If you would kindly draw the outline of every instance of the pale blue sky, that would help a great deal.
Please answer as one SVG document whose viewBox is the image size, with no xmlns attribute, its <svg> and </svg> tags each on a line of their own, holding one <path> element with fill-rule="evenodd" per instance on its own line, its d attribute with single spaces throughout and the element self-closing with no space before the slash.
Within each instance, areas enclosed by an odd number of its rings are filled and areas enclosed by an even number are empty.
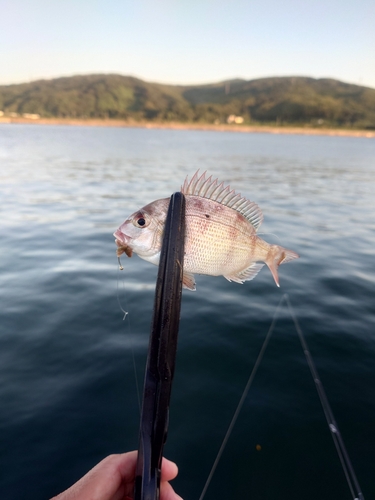
<svg viewBox="0 0 375 500">
<path fill-rule="evenodd" d="M 270 76 L 299 75 L 317 77 L 330 77 L 349 82 L 375 87 L 375 0 L 227 0 L 157 0 L 0 0 L 0 84 L 16 83 L 42 78 L 93 73 L 117 73 L 136 76 L 145 80 L 167 83 L 205 83 L 238 77 L 249 79 Z"/>
</svg>

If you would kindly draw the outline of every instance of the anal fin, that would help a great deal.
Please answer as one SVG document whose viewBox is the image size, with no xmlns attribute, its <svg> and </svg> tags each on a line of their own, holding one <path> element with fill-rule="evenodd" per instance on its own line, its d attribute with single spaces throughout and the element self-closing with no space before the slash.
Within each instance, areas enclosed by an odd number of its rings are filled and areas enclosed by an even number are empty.
<svg viewBox="0 0 375 500">
<path fill-rule="evenodd" d="M 255 278 L 264 265 L 265 264 L 253 263 L 246 269 L 234 275 L 225 275 L 224 277 L 229 281 L 233 281 L 241 284 L 245 281 L 249 281 Z"/>
</svg>

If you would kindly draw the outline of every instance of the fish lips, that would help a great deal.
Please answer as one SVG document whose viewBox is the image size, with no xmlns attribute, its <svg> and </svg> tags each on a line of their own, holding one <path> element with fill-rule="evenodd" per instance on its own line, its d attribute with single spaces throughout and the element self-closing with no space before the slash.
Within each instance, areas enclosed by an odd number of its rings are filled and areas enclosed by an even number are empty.
<svg viewBox="0 0 375 500">
<path fill-rule="evenodd" d="M 128 241 L 128 237 L 118 229 L 112 234 L 116 237 L 115 242 L 118 248 L 117 247 L 116 253 L 118 257 L 122 255 L 124 253 L 129 257 L 131 257 L 133 252 L 131 247 L 129 246 Z"/>
</svg>

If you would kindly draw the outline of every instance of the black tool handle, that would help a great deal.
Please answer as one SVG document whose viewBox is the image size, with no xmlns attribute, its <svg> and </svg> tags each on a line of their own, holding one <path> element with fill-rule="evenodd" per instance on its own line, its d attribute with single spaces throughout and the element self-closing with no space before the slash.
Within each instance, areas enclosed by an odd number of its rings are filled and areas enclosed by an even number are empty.
<svg viewBox="0 0 375 500">
<path fill-rule="evenodd" d="M 134 500 L 159 500 L 161 464 L 163 449 L 167 434 L 169 415 L 169 404 L 175 365 L 181 301 L 183 269 L 185 226 L 185 198 L 182 193 L 177 192 L 172 195 L 166 220 L 155 294 L 154 309 L 146 368 L 141 416 L 139 444 L 135 483 Z"/>
</svg>

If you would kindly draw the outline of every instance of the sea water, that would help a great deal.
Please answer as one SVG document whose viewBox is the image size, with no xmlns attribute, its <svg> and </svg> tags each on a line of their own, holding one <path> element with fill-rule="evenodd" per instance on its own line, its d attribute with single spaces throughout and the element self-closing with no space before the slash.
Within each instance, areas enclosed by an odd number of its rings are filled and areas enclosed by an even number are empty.
<svg viewBox="0 0 375 500">
<path fill-rule="evenodd" d="M 283 294 L 288 294 L 318 370 L 365 498 L 375 496 L 375 139 L 299 135 L 239 134 L 227 132 L 2 124 L 0 128 L 0 436 L 1 444 L 0 497 L 9 500 L 46 499 L 68 487 L 106 455 L 138 448 L 139 402 L 148 344 L 157 268 L 137 258 L 122 257 L 123 271 L 118 270 L 113 231 L 137 208 L 178 191 L 185 177 L 200 169 L 227 183 L 260 206 L 264 212 L 263 239 L 298 251 L 301 259 L 280 267 L 280 290 L 265 267 L 255 280 L 241 285 L 218 278 L 197 276 L 197 292 L 184 291 L 176 366 L 165 455 L 178 463 L 180 473 L 173 486 L 184 499 L 198 499 Z M 270 342 L 208 491 L 205 499 L 300 500 L 351 499 L 350 493 L 289 310 L 283 305 Z"/>
</svg>

